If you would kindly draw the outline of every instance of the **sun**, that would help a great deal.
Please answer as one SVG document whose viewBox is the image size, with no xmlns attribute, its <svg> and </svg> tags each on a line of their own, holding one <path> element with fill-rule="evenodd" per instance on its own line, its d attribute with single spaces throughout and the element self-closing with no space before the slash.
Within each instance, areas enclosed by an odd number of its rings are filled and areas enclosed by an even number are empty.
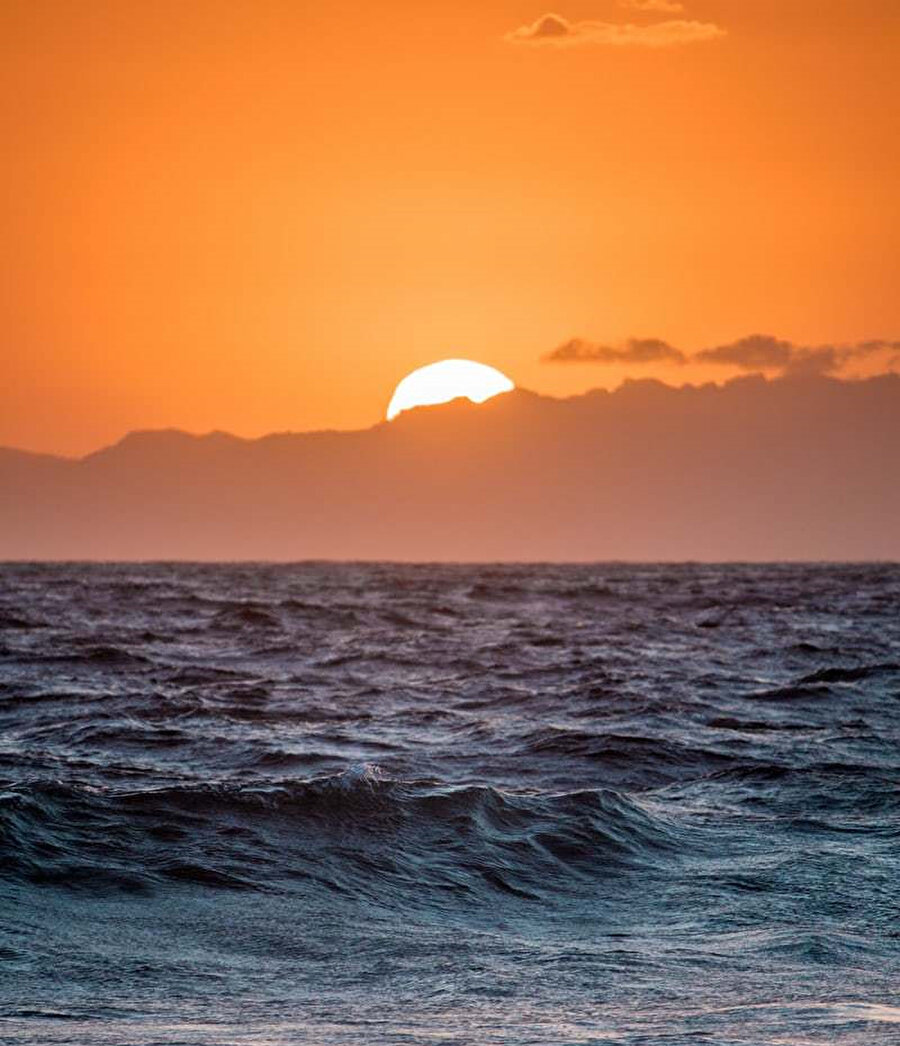
<svg viewBox="0 0 900 1046">
<path fill-rule="evenodd" d="M 516 386 L 508 377 L 498 370 L 487 365 L 466 359 L 445 359 L 414 370 L 401 380 L 396 387 L 387 409 L 387 420 L 392 420 L 401 412 L 415 407 L 441 404 L 464 396 L 474 403 L 481 403 L 498 394 L 513 390 Z"/>
</svg>

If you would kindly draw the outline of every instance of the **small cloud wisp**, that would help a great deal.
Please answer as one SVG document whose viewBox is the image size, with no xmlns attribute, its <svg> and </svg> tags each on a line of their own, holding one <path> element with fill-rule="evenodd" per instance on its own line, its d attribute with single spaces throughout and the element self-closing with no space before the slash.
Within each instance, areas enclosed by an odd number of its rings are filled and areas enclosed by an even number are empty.
<svg viewBox="0 0 900 1046">
<path fill-rule="evenodd" d="M 586 45 L 600 45 L 618 47 L 664 48 L 690 43 L 708 41 L 725 35 L 725 30 L 712 23 L 681 19 L 669 20 L 640 25 L 630 23 L 622 24 L 588 20 L 572 22 L 554 13 L 547 13 L 530 25 L 523 26 L 507 34 L 505 39 L 512 44 L 564 47 Z M 666 0 L 645 0 L 639 11 L 676 10 L 671 4 L 664 8 L 647 6 L 648 3 L 668 2 Z"/>
<path fill-rule="evenodd" d="M 594 363 L 639 363 L 666 362 L 682 364 L 688 360 L 685 354 L 662 340 L 651 338 L 630 338 L 622 347 L 616 347 L 593 343 L 574 337 L 542 357 L 542 362 L 567 363 L 589 362 Z"/>
<path fill-rule="evenodd" d="M 625 8 L 645 12 L 673 14 L 671 13 L 679 13 L 684 11 L 684 5 L 676 0 L 618 0 L 619 6 Z"/>
</svg>

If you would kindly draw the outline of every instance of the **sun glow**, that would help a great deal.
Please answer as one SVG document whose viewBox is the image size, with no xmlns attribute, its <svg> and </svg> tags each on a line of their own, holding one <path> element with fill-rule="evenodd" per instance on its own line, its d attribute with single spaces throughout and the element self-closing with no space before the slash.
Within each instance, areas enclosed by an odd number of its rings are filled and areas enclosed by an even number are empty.
<svg viewBox="0 0 900 1046">
<path fill-rule="evenodd" d="M 392 420 L 403 411 L 416 407 L 441 404 L 464 396 L 474 403 L 481 403 L 498 394 L 510 391 L 515 388 L 514 383 L 500 371 L 487 365 L 464 359 L 446 359 L 417 369 L 402 379 L 396 387 L 387 409 L 387 420 Z"/>
</svg>

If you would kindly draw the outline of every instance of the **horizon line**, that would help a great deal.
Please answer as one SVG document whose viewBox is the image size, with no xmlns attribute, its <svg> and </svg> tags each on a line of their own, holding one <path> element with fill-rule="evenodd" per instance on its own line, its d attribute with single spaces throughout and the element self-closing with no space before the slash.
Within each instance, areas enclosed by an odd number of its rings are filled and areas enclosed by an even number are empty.
<svg viewBox="0 0 900 1046">
<path fill-rule="evenodd" d="M 872 566 L 900 566 L 900 559 L 867 558 L 857 559 L 695 559 L 585 559 L 581 560 L 515 559 L 380 559 L 376 558 L 240 559 L 151 558 L 117 559 L 82 558 L 70 559 L 0 558 L 0 568 L 10 566 L 82 566 L 105 567 L 162 566 L 233 566 L 237 567 L 270 566 L 300 567 L 313 566 L 329 566 L 466 567 L 480 566 L 509 568 L 560 567 L 755 567 L 788 567 L 801 566 L 817 568 Z"/>
</svg>

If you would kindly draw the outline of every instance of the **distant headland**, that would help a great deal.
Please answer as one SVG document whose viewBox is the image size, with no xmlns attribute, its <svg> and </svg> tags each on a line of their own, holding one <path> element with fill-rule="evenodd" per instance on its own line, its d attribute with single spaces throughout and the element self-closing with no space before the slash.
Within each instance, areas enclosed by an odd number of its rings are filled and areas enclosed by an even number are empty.
<svg viewBox="0 0 900 1046">
<path fill-rule="evenodd" d="M 408 411 L 396 420 L 359 431 L 274 434 L 250 440 L 219 432 L 198 436 L 174 430 L 133 432 L 116 444 L 76 460 L 4 448 L 0 452 L 0 559 L 215 560 L 387 559 L 392 560 L 863 560 L 900 558 L 900 485 L 894 481 L 900 449 L 900 375 L 888 374 L 856 382 L 818 376 L 768 380 L 754 375 L 719 385 L 671 387 L 655 381 L 629 381 L 613 392 L 599 390 L 560 400 L 516 388 L 477 406 L 466 400 Z"/>
</svg>

